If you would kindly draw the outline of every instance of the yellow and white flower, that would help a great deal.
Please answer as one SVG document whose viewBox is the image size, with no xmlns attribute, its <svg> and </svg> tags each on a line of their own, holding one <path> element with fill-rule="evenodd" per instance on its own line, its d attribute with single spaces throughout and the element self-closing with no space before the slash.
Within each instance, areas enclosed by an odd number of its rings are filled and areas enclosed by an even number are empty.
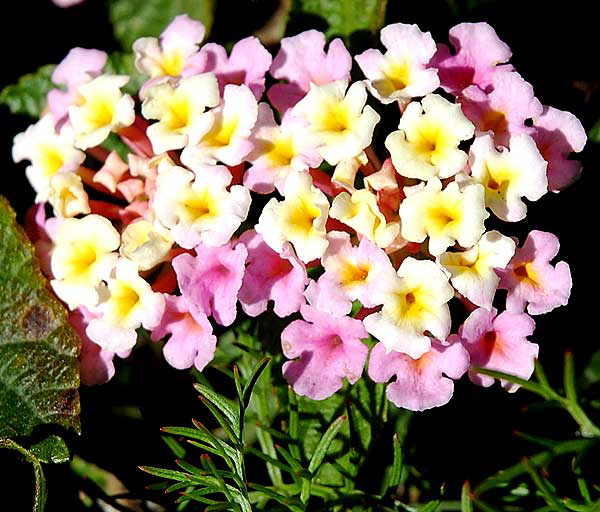
<svg viewBox="0 0 600 512">
<path fill-rule="evenodd" d="M 83 184 L 80 176 L 73 172 L 66 173 L 58 173 L 53 176 L 50 181 L 50 190 L 48 196 L 48 200 L 54 210 L 55 215 L 59 217 L 72 217 L 82 214 L 89 214 L 91 210 L 89 205 L 88 196 L 83 187 Z"/>
<path fill-rule="evenodd" d="M 471 138 L 474 133 L 474 126 L 463 114 L 460 105 L 451 103 L 438 94 L 429 94 L 419 103 L 414 101 L 408 105 L 401 118 L 398 131 L 393 132 L 386 138 L 385 145 L 389 151 L 394 165 L 400 175 L 411 178 L 426 180 L 436 177 L 444 179 L 454 175 L 464 168 L 468 159 L 467 154 L 458 148 L 460 142 Z"/>
<path fill-rule="evenodd" d="M 503 148 L 499 151 L 495 148 L 493 139 L 491 135 L 485 135 L 477 138 L 473 143 L 470 150 L 470 159 L 471 175 L 474 180 L 485 187 L 485 202 L 495 215 L 503 220 L 512 222 L 521 220 L 526 216 L 527 208 L 523 202 L 522 197 L 535 201 L 541 198 L 547 191 L 547 163 L 541 155 L 534 140 L 527 133 L 511 136 L 509 145 L 510 149 Z"/>
<path fill-rule="evenodd" d="M 292 109 L 292 114 L 308 120 L 310 132 L 318 136 L 322 142 L 319 151 L 322 157 L 331 165 L 335 165 L 341 161 L 357 156 L 371 144 L 374 127 L 378 122 L 380 117 L 375 110 L 366 104 L 367 96 L 365 85 L 360 82 L 355 82 L 348 89 L 348 82 L 344 80 L 340 80 L 318 86 L 311 83 L 309 93 Z"/>
<path fill-rule="evenodd" d="M 401 264 L 393 281 L 389 282 L 379 301 L 383 304 L 381 311 L 367 316 L 363 321 L 367 331 L 378 339 L 385 347 L 387 353 L 394 351 L 405 353 L 414 359 L 418 359 L 430 349 L 431 341 L 426 331 L 438 340 L 444 340 L 450 332 L 451 320 L 447 302 L 455 295 L 443 270 L 434 262 L 429 260 L 417 260 L 409 256 Z"/>
<path fill-rule="evenodd" d="M 147 134 L 152 144 L 153 150 L 157 154 L 176 149 L 180 149 L 188 145 L 197 143 L 204 134 L 212 127 L 214 120 L 214 115 L 205 109 L 217 106 L 219 102 L 219 90 L 217 80 L 213 73 L 205 73 L 183 79 L 179 81 L 167 80 L 151 86 L 146 90 L 142 107 L 142 115 L 147 119 L 155 119 L 159 121 L 148 127 Z"/>
<path fill-rule="evenodd" d="M 28 127 L 25 131 L 15 136 L 12 151 L 12 157 L 16 163 L 27 159 L 31 162 L 25 171 L 29 181 L 36 192 L 36 202 L 42 202 L 47 201 L 50 190 L 50 179 L 58 173 L 76 171 L 85 158 L 85 154 L 74 146 L 74 134 L 69 126 L 64 126 L 60 132 L 56 132 L 53 118 L 49 114 L 44 116 L 36 123 Z"/>
<path fill-rule="evenodd" d="M 491 310 L 494 296 L 500 280 L 494 269 L 504 269 L 515 253 L 515 242 L 510 238 L 503 235 L 497 231 L 491 231 L 485 233 L 479 242 L 468 250 L 459 252 L 445 252 L 437 258 L 438 263 L 449 273 L 451 282 L 455 289 L 475 305 Z"/>
<path fill-rule="evenodd" d="M 484 193 L 483 186 L 477 183 L 465 182 L 460 186 L 456 181 L 452 182 L 443 190 L 441 182 L 437 178 L 433 178 L 426 183 L 404 189 L 407 196 L 401 203 L 399 211 L 401 222 L 401 233 L 403 238 L 409 241 L 421 243 L 429 236 L 429 250 L 432 255 L 439 255 L 456 242 L 466 248 L 473 246 L 480 238 L 485 230 L 484 221 L 489 215 L 484 206 Z"/>
<path fill-rule="evenodd" d="M 120 243 L 120 235 L 107 218 L 92 213 L 80 219 L 72 218 L 64 219 L 60 224 L 54 240 L 54 246 L 51 257 L 51 270 L 54 278 L 51 282 L 51 286 L 59 298 L 68 304 L 69 308 L 73 309 L 81 305 L 88 307 L 96 305 L 99 299 L 98 290 L 101 281 L 109 277 L 118 257 L 117 250 Z"/>
<path fill-rule="evenodd" d="M 75 135 L 75 145 L 81 149 L 85 149 L 101 144 L 111 132 L 132 125 L 135 119 L 134 101 L 130 95 L 122 93 L 121 88 L 129 81 L 129 77 L 124 75 L 101 75 L 81 85 L 77 90 L 77 100 L 75 104 L 69 107 L 69 120 Z"/>
<path fill-rule="evenodd" d="M 279 201 L 274 197 L 265 205 L 255 229 L 262 235 L 266 243 L 274 250 L 280 254 L 283 250 L 285 242 L 291 242 L 300 260 L 306 263 L 321 257 L 327 248 L 326 225 L 329 209 L 329 203 L 324 193 L 314 186 L 310 174 L 305 172 L 294 172 L 289 175 L 284 185 L 284 201 Z"/>
<path fill-rule="evenodd" d="M 140 271 L 149 270 L 164 260 L 173 244 L 173 240 L 169 232 L 157 222 L 153 223 L 145 219 L 139 219 L 128 224 L 121 234 L 121 238 L 120 255 L 136 263 Z"/>
</svg>

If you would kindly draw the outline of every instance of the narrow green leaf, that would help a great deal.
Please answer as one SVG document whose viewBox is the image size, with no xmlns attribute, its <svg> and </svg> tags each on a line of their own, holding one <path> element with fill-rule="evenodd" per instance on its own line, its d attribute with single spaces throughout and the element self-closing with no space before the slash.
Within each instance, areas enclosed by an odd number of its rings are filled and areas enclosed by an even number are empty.
<svg viewBox="0 0 600 512">
<path fill-rule="evenodd" d="M 249 486 L 257 491 L 258 491 L 287 507 L 293 512 L 304 512 L 304 508 L 297 499 L 290 497 L 284 495 L 279 493 L 271 488 L 263 486 L 259 484 L 253 483 L 249 483 Z"/>
<path fill-rule="evenodd" d="M 45 505 L 47 494 L 46 482 L 41 464 L 37 457 L 17 443 L 9 439 L 0 439 L 0 449 L 11 449 L 21 453 L 28 462 L 32 464 L 34 472 L 35 482 L 35 490 L 33 508 L 33 512 L 43 512 Z M 12 498 L 17 499 L 17 497 Z"/>
<path fill-rule="evenodd" d="M 243 394 L 243 403 L 245 407 L 248 407 L 252 393 L 257 382 L 260 377 L 271 361 L 271 357 L 265 357 L 259 362 L 253 370 L 249 378 L 247 383 L 244 387 Z"/>
<path fill-rule="evenodd" d="M 461 494 L 461 512 L 473 512 L 473 509 L 471 497 L 471 490 L 469 482 L 466 480 L 462 487 Z"/>
<path fill-rule="evenodd" d="M 563 379 L 565 392 L 567 399 L 571 402 L 575 404 L 577 403 L 577 396 L 575 378 L 575 372 L 573 359 L 573 355 L 571 351 L 567 350 L 564 357 L 564 364 Z"/>
<path fill-rule="evenodd" d="M 213 475 L 218 480 L 220 487 L 221 491 L 227 498 L 230 502 L 234 501 L 233 497 L 228 488 L 228 486 L 212 461 L 209 455 L 206 454 L 201 456 L 201 460 L 203 464 L 206 464 L 210 471 Z"/>
<path fill-rule="evenodd" d="M 161 438 L 173 453 L 176 457 L 181 458 L 185 457 L 186 451 L 184 447 L 175 439 L 171 437 L 167 436 L 161 436 Z"/>
<path fill-rule="evenodd" d="M 257 428 L 266 432 L 276 439 L 292 444 L 297 443 L 290 436 L 284 433 L 270 427 L 264 425 L 260 423 L 256 423 Z"/>
<path fill-rule="evenodd" d="M 222 414 L 222 415 L 226 417 L 232 427 L 236 431 L 236 435 L 239 436 L 240 432 L 238 431 L 239 415 L 238 405 L 232 402 L 232 401 L 221 395 L 208 386 L 198 383 L 193 385 L 197 391 L 207 400 L 214 404 Z"/>
<path fill-rule="evenodd" d="M 527 472 L 530 476 L 541 494 L 546 501 L 552 508 L 558 512 L 562 512 L 568 510 L 560 502 L 558 496 L 556 496 L 546 480 L 537 472 L 531 464 L 528 459 L 524 459 L 523 464 Z"/>
<path fill-rule="evenodd" d="M 252 447 L 248 447 L 248 452 L 258 457 L 264 461 L 292 475 L 295 475 L 295 470 L 291 466 Z"/>
<path fill-rule="evenodd" d="M 234 380 L 236 388 L 237 396 L 239 403 L 242 404 L 244 403 L 243 396 L 243 391 L 240 379 L 239 370 L 238 366 L 234 364 L 233 368 L 233 372 Z"/>
<path fill-rule="evenodd" d="M 185 461 L 181 460 L 176 460 L 175 462 L 178 466 L 191 474 L 201 476 L 206 476 L 207 472 Z"/>
<path fill-rule="evenodd" d="M 307 14 L 313 17 L 317 16 L 325 21 L 327 25 L 325 33 L 328 38 L 336 35 L 341 36 L 347 39 L 355 32 L 364 31 L 376 32 L 383 26 L 385 15 L 387 0 L 346 0 L 342 1 L 336 0 L 294 0 L 293 5 L 292 15 L 298 17 Z"/>
<path fill-rule="evenodd" d="M 189 483 L 191 475 L 178 471 L 148 466 L 139 466 L 139 469 L 154 476 L 171 480 L 182 482 L 188 481 Z"/>
<path fill-rule="evenodd" d="M 345 416 L 341 416 L 334 421 L 323 435 L 317 446 L 309 464 L 308 471 L 314 474 L 322 463 L 331 443 L 348 418 Z"/>
<path fill-rule="evenodd" d="M 598 120 L 595 125 L 591 128 L 588 134 L 588 137 L 589 141 L 597 143 L 600 142 L 600 120 Z"/>
<path fill-rule="evenodd" d="M 275 444 L 275 448 L 278 452 L 295 472 L 297 476 L 304 478 L 310 478 L 311 476 L 310 472 L 308 472 L 292 454 L 280 445 Z"/>
<path fill-rule="evenodd" d="M 201 432 L 205 435 L 205 441 L 212 445 L 216 450 L 221 450 L 230 458 L 234 461 L 238 460 L 237 459 L 238 451 L 226 442 L 213 434 L 203 425 L 199 422 L 194 419 L 192 421 L 196 427 Z"/>
<path fill-rule="evenodd" d="M 522 387 L 547 399 L 554 399 L 555 397 L 546 389 L 539 384 L 521 378 L 507 373 L 492 370 L 480 367 L 472 367 L 471 371 L 496 378 L 496 379 L 505 380 L 509 382 L 517 384 Z"/>
<path fill-rule="evenodd" d="M 203 403 L 207 407 L 231 440 L 236 446 L 241 446 L 241 441 L 236 432 L 238 428 L 237 424 L 236 426 L 232 425 L 229 421 L 213 403 L 201 397 Z"/>
<path fill-rule="evenodd" d="M 434 512 L 438 510 L 440 506 L 440 502 L 439 500 L 435 500 L 426 504 L 422 507 L 418 508 L 419 512 Z"/>
<path fill-rule="evenodd" d="M 218 504 L 211 505 L 205 508 L 205 512 L 214 512 L 224 510 L 239 510 L 239 506 L 235 503 L 216 503 Z"/>
<path fill-rule="evenodd" d="M 157 37 L 177 14 L 188 14 L 191 18 L 203 21 L 208 33 L 212 25 L 215 0 L 110 0 L 109 7 L 109 14 L 116 38 L 120 41 L 124 49 L 129 50 L 136 39 L 147 36 Z"/>
<path fill-rule="evenodd" d="M 46 105 L 46 95 L 51 89 L 55 87 L 51 80 L 55 65 L 46 65 L 39 68 L 36 72 L 25 75 L 20 78 L 16 84 L 6 86 L 0 93 L 0 104 L 7 106 L 13 114 L 21 114 L 28 115 L 34 118 L 40 117 L 42 112 Z"/>
<path fill-rule="evenodd" d="M 299 441 L 299 414 L 297 397 L 291 386 L 288 386 L 288 408 L 289 412 L 288 431 L 290 438 L 295 441 Z M 300 460 L 301 454 L 299 445 L 294 443 L 290 446 L 290 450 L 293 456 L 298 460 Z"/>
<path fill-rule="evenodd" d="M 396 488 L 400 483 L 402 473 L 403 463 L 403 456 L 401 442 L 399 436 L 396 434 L 394 434 L 393 441 L 393 452 L 394 456 L 393 461 L 390 472 L 389 487 L 387 488 Z"/>
<path fill-rule="evenodd" d="M 215 505 L 221 502 L 206 497 L 207 494 L 214 494 L 218 493 L 218 490 L 211 488 L 206 488 L 186 492 L 182 493 L 182 497 L 180 499 L 186 498 L 203 503 L 209 505 Z"/>
</svg>

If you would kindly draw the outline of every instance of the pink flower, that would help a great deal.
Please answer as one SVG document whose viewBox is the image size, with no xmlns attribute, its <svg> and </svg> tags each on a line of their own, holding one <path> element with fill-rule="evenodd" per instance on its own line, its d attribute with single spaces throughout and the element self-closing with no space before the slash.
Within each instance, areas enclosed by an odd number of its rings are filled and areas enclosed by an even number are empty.
<svg viewBox="0 0 600 512">
<path fill-rule="evenodd" d="M 70 7 L 81 3 L 85 0 L 52 0 L 53 3 L 57 6 L 63 8 Z"/>
<path fill-rule="evenodd" d="M 276 84 L 271 87 L 267 94 L 272 104 L 281 112 L 295 105 L 310 89 L 310 84 L 323 85 L 338 80 L 349 80 L 352 63 L 352 58 L 341 39 L 334 39 L 329 45 L 328 51 L 324 52 L 325 42 L 325 35 L 317 30 L 309 30 L 292 37 L 282 38 L 280 50 L 273 61 L 270 71 L 274 78 L 287 80 L 289 84 Z"/>
<path fill-rule="evenodd" d="M 527 119 L 536 119 L 541 115 L 543 109 L 541 103 L 535 98 L 532 86 L 527 82 L 516 72 L 503 71 L 492 74 L 490 83 L 493 90 L 487 93 L 477 86 L 470 86 L 463 90 L 461 103 L 464 114 L 476 125 L 478 135 L 488 131 L 493 132 L 496 144 L 507 146 L 511 135 L 522 133 L 531 133 L 532 129 L 524 124 Z"/>
<path fill-rule="evenodd" d="M 81 351 L 79 356 L 80 366 L 80 374 L 81 382 L 85 385 L 97 385 L 106 383 L 114 376 L 115 370 L 113 360 L 115 353 L 102 348 L 88 337 L 86 330 L 87 325 L 91 317 L 90 313 L 84 308 L 79 308 L 69 312 L 68 321 L 75 330 L 82 342 Z"/>
<path fill-rule="evenodd" d="M 515 314 L 506 311 L 497 316 L 497 312 L 494 308 L 490 311 L 480 308 L 472 312 L 460 328 L 458 335 L 451 336 L 448 341 L 456 341 L 460 340 L 470 355 L 472 365 L 517 376 L 526 380 L 530 378 L 534 370 L 535 363 L 538 353 L 538 345 L 528 341 L 526 337 L 533 334 L 535 326 L 534 320 L 525 313 Z M 486 387 L 491 386 L 495 378 L 470 371 L 469 376 L 473 383 Z M 510 392 L 516 391 L 519 386 L 508 381 L 502 380 L 502 386 Z"/>
<path fill-rule="evenodd" d="M 190 304 L 198 308 L 207 315 L 212 315 L 219 324 L 227 326 L 235 321 L 237 296 L 242 284 L 245 265 L 248 252 L 244 244 L 238 244 L 232 248 L 232 241 L 220 247 L 209 247 L 201 243 L 195 247 L 196 257 L 189 254 L 181 254 L 172 260 L 173 267 L 176 273 L 180 291 Z"/>
<path fill-rule="evenodd" d="M 286 362 L 283 366 L 283 375 L 297 394 L 316 400 L 324 399 L 341 389 L 344 377 L 353 385 L 362 374 L 368 351 L 368 347 L 360 340 L 369 336 L 360 321 L 349 317 L 333 317 L 310 306 L 303 306 L 301 310 L 304 320 L 296 320 L 285 328 L 281 336 L 283 353 L 287 358 L 296 360 Z"/>
<path fill-rule="evenodd" d="M 505 269 L 497 270 L 501 278 L 498 288 L 508 290 L 506 305 L 509 312 L 518 313 L 524 311 L 526 303 L 528 313 L 534 315 L 546 313 L 559 306 L 568 304 L 572 283 L 569 265 L 565 261 L 558 262 L 554 267 L 549 262 L 557 255 L 559 248 L 559 242 L 557 237 L 551 233 L 535 230 L 530 232 L 523 246 L 516 251 L 514 256 Z"/>
<path fill-rule="evenodd" d="M 254 230 L 248 230 L 240 237 L 239 242 L 245 245 L 248 252 L 247 265 L 238 298 L 245 313 L 254 317 L 266 311 L 269 299 L 274 302 L 274 313 L 281 317 L 287 316 L 299 310 L 305 302 L 303 293 L 308 281 L 305 265 L 297 258 L 289 242 L 284 244 L 282 252 L 278 254 L 265 243 L 263 237 Z"/>
<path fill-rule="evenodd" d="M 161 321 L 152 331 L 151 337 L 153 341 L 159 340 L 167 335 L 171 334 L 163 349 L 163 353 L 167 362 L 176 369 L 187 369 L 193 365 L 201 372 L 213 358 L 217 341 L 210 323 L 207 317 L 197 305 L 189 302 L 184 296 L 175 296 L 163 293 L 165 300 L 165 309 Z"/>
<path fill-rule="evenodd" d="M 414 411 L 421 411 L 446 404 L 451 399 L 454 389 L 453 379 L 459 379 L 467 370 L 469 366 L 469 357 L 467 352 L 458 342 L 445 346 L 437 341 L 433 341 L 430 350 L 416 360 L 405 354 L 393 351 L 387 354 L 384 344 L 379 343 L 374 347 L 371 353 L 368 372 L 371 379 L 377 382 L 387 382 L 394 374 L 397 378 L 387 386 L 386 397 L 397 406 Z"/>
<path fill-rule="evenodd" d="M 544 107 L 542 115 L 534 120 L 534 130 L 532 135 L 544 159 L 548 162 L 547 173 L 549 190 L 557 192 L 565 188 L 578 178 L 581 173 L 582 167 L 579 161 L 569 159 L 570 153 L 582 151 L 587 140 L 587 135 L 580 121 L 573 114 L 550 107 Z"/>
<path fill-rule="evenodd" d="M 244 84 L 250 88 L 257 100 L 261 98 L 265 88 L 265 75 L 271 65 L 272 57 L 256 37 L 251 36 L 237 42 L 233 47 L 228 58 L 225 48 L 215 43 L 209 43 L 203 46 L 193 59 L 191 65 L 197 73 L 212 72 L 216 75 L 222 96 L 226 84 L 240 85 Z"/>
<path fill-rule="evenodd" d="M 506 63 L 512 55 L 509 47 L 499 39 L 494 29 L 488 23 L 462 23 L 449 30 L 449 38 L 457 53 L 453 55 L 445 44 L 439 44 L 437 52 L 432 60 L 431 65 L 438 68 L 438 73 L 442 87 L 448 92 L 459 94 L 462 90 L 471 85 L 476 85 L 486 92 L 495 73 L 499 71 L 513 71 L 512 65 Z"/>
<path fill-rule="evenodd" d="M 52 75 L 52 81 L 56 84 L 60 84 L 66 86 L 66 91 L 59 89 L 54 89 L 50 90 L 47 96 L 47 100 L 49 108 L 56 123 L 60 122 L 64 119 L 68 112 L 68 108 L 75 103 L 77 95 L 77 90 L 79 86 L 89 81 L 93 78 L 101 74 L 107 59 L 107 54 L 102 51 L 94 49 L 86 49 L 77 47 L 70 50 L 66 57 L 56 67 Z"/>
</svg>

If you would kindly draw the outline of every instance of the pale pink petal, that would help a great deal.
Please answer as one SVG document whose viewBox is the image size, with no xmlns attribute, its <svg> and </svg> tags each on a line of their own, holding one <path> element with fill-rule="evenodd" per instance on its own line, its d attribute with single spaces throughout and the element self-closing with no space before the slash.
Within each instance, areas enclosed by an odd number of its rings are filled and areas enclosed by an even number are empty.
<svg viewBox="0 0 600 512">
<path fill-rule="evenodd" d="M 523 246 L 517 249 L 513 258 L 505 269 L 497 271 L 501 278 L 498 288 L 508 290 L 506 306 L 508 311 L 518 313 L 524 310 L 526 303 L 528 313 L 534 315 L 546 313 L 559 306 L 568 304 L 572 283 L 569 265 L 562 261 L 553 266 L 549 262 L 557 255 L 559 248 L 559 242 L 557 237 L 551 233 L 534 230 L 530 232 Z"/>
<path fill-rule="evenodd" d="M 195 248 L 196 257 L 186 253 L 178 256 L 172 260 L 181 293 L 192 304 L 200 309 L 207 315 L 212 315 L 219 324 L 227 326 L 235 321 L 237 296 L 242 284 L 247 254 L 247 248 L 242 244 L 238 244 L 232 249 L 232 242 L 219 247 L 210 247 L 200 244 Z"/>
<path fill-rule="evenodd" d="M 295 360 L 286 362 L 283 366 L 283 375 L 297 394 L 316 400 L 321 400 L 330 396 L 341 388 L 345 377 L 352 384 L 358 380 L 362 373 L 369 348 L 360 340 L 368 336 L 361 322 L 355 319 L 347 317 L 336 318 L 321 312 L 310 306 L 305 305 L 301 309 L 304 320 L 296 320 L 285 328 L 281 336 L 283 353 L 287 358 Z"/>
<path fill-rule="evenodd" d="M 201 372 L 213 358 L 217 341 L 207 317 L 198 307 L 190 303 L 182 296 L 176 296 L 165 294 L 165 309 L 161 321 L 152 331 L 152 341 L 163 339 L 167 334 L 171 335 L 163 349 L 163 353 L 168 363 L 176 369 L 186 369 L 193 366 Z"/>
<path fill-rule="evenodd" d="M 490 85 L 493 74 L 499 71 L 510 71 L 514 68 L 510 65 L 501 65 L 509 61 L 512 54 L 509 47 L 499 39 L 494 29 L 488 24 L 484 22 L 478 23 L 462 23 L 450 29 L 449 38 L 455 49 L 455 54 L 451 54 L 449 49 L 446 45 L 440 44 L 436 54 L 431 61 L 431 65 L 438 68 L 438 73 L 442 88 L 449 92 L 457 94 L 470 85 L 477 85 L 483 90 L 487 90 Z"/>
<path fill-rule="evenodd" d="M 532 135 L 542 156 L 548 163 L 547 171 L 548 181 L 548 189 L 557 192 L 565 188 L 578 178 L 581 174 L 582 166 L 579 161 L 569 159 L 570 154 L 581 152 L 586 144 L 587 138 L 586 132 L 578 118 L 568 112 L 559 110 L 552 107 L 545 107 L 542 115 L 534 120 L 534 131 Z"/>
<path fill-rule="evenodd" d="M 250 229 L 240 237 L 239 242 L 245 245 L 248 251 L 247 264 L 241 288 L 238 297 L 244 311 L 251 316 L 257 316 L 266 310 L 269 301 L 273 300 L 275 313 L 282 318 L 300 310 L 305 301 L 303 293 L 308 281 L 305 265 L 297 258 L 290 244 L 284 244 L 283 251 L 279 254 L 271 249 L 264 241 L 263 236 Z"/>
<path fill-rule="evenodd" d="M 200 21 L 194 20 L 184 14 L 175 17 L 162 33 L 160 37 L 161 46 L 165 50 L 184 48 L 190 48 L 199 43 L 204 39 L 205 33 L 205 27 Z"/>
<path fill-rule="evenodd" d="M 453 379 L 459 379 L 467 370 L 469 366 L 469 357 L 467 351 L 458 343 L 443 345 L 437 341 L 433 341 L 430 350 L 416 360 L 405 354 L 393 351 L 387 354 L 384 344 L 378 343 L 372 350 L 369 362 L 369 376 L 376 382 L 387 382 L 393 375 L 397 378 L 388 385 L 386 393 L 387 398 L 396 406 L 415 411 L 420 411 L 444 405 L 451 399 L 454 389 Z"/>
<path fill-rule="evenodd" d="M 480 308 L 472 312 L 459 330 L 458 336 L 470 355 L 472 365 L 517 376 L 526 380 L 530 378 L 533 373 L 536 359 L 538 354 L 538 345 L 528 341 L 527 337 L 533 334 L 535 327 L 535 321 L 525 313 L 515 314 L 506 311 L 497 316 L 497 312 L 494 308 L 490 311 Z M 470 371 L 469 376 L 474 383 L 486 387 L 493 384 L 494 378 Z M 509 391 L 515 391 L 519 386 L 502 379 L 501 384 Z M 448 340 L 455 340 L 457 336 L 453 336 Z"/>
</svg>

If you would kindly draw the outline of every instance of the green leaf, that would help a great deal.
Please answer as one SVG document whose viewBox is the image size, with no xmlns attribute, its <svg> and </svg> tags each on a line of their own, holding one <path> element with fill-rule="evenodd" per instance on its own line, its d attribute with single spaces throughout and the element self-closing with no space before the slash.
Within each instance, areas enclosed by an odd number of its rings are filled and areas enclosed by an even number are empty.
<svg viewBox="0 0 600 512">
<path fill-rule="evenodd" d="M 46 105 L 46 95 L 50 89 L 55 87 L 51 80 L 51 76 L 56 65 L 46 65 L 39 68 L 36 72 L 25 75 L 20 78 L 16 84 L 6 86 L 0 93 L 0 103 L 7 106 L 13 114 L 24 114 L 34 117 L 39 117 Z"/>
<path fill-rule="evenodd" d="M 15 214 L 6 200 L 0 196 L 0 437 L 30 436 L 36 428 L 36 452 L 45 460 L 64 459 L 66 447 L 55 436 L 45 442 L 41 433 L 45 431 L 44 426 L 61 427 L 79 432 L 79 367 L 77 358 L 80 342 L 67 320 L 66 312 L 49 290 L 47 281 L 40 271 L 33 248 L 22 229 L 15 223 Z"/>
<path fill-rule="evenodd" d="M 471 497 L 471 491 L 469 482 L 464 482 L 461 493 L 461 512 L 473 512 L 473 509 Z"/>
<path fill-rule="evenodd" d="M 232 401 L 221 395 L 208 386 L 198 383 L 193 386 L 206 400 L 214 405 L 230 423 L 232 427 L 234 427 L 238 436 L 239 436 L 239 414 L 238 405 L 232 402 Z"/>
<path fill-rule="evenodd" d="M 202 21 L 208 33 L 212 25 L 214 9 L 216 4 L 216 0 L 111 0 L 109 4 L 109 14 L 116 38 L 120 41 L 124 49 L 130 50 L 134 41 L 141 37 L 150 36 L 157 37 L 177 14 L 188 14 L 191 18 Z"/>
<path fill-rule="evenodd" d="M 592 127 L 588 133 L 588 137 L 591 142 L 599 143 L 600 141 L 600 121 L 599 119 L 593 127 Z"/>
<path fill-rule="evenodd" d="M 154 476 L 171 480 L 182 482 L 186 482 L 190 481 L 190 475 L 182 472 L 154 467 L 146 466 L 140 466 L 139 469 Z"/>
<path fill-rule="evenodd" d="M 248 407 L 252 393 L 256 384 L 256 383 L 270 362 L 271 358 L 270 357 L 266 357 L 257 364 L 244 387 L 243 392 L 243 401 L 244 407 Z"/>
<path fill-rule="evenodd" d="M 37 457 L 14 441 L 7 439 L 0 439 L 0 448 L 11 449 L 17 451 L 23 455 L 26 460 L 32 464 L 34 470 L 35 482 L 35 491 L 33 508 L 33 512 L 43 512 L 47 495 L 46 483 L 41 464 Z"/>
<path fill-rule="evenodd" d="M 347 420 L 347 416 L 341 416 L 332 423 L 322 437 L 314 452 L 308 467 L 309 472 L 314 473 L 322 463 L 331 443 L 339 431 Z"/>
<path fill-rule="evenodd" d="M 393 441 L 393 451 L 394 455 L 393 462 L 391 467 L 390 474 L 389 487 L 393 488 L 397 487 L 400 483 L 402 473 L 403 463 L 403 459 L 402 448 L 400 440 L 397 434 L 394 434 Z"/>
<path fill-rule="evenodd" d="M 328 27 L 325 31 L 326 37 L 341 36 L 347 39 L 353 33 L 359 31 L 369 31 L 375 33 L 381 28 L 384 22 L 387 0 L 294 0 L 292 15 L 300 16 L 306 14 L 320 17 L 326 21 Z"/>
<path fill-rule="evenodd" d="M 67 445 L 64 439 L 57 435 L 53 434 L 44 437 L 39 441 L 32 443 L 29 449 L 41 462 L 48 463 L 62 463 L 67 462 L 70 458 L 70 453 Z"/>
</svg>

